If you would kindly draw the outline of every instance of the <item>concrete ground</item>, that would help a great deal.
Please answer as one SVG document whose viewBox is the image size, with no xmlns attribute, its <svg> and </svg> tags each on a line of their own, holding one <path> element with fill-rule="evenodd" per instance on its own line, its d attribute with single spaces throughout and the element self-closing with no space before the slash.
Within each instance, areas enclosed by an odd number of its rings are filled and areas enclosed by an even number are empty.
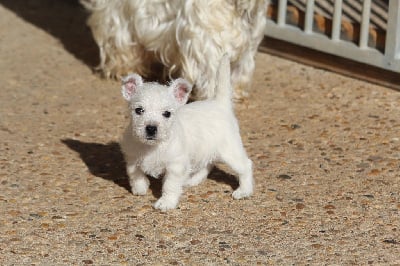
<svg viewBox="0 0 400 266">
<path fill-rule="evenodd" d="M 400 93 L 392 90 L 261 53 L 257 55 L 257 67 L 253 87 L 247 100 L 236 105 L 243 141 L 254 164 L 256 191 L 252 198 L 245 200 L 233 200 L 230 194 L 238 184 L 224 167 L 214 170 L 209 179 L 199 186 L 185 190 L 178 209 L 165 213 L 154 210 L 150 205 L 160 196 L 160 181 L 153 181 L 149 193 L 141 198 L 130 194 L 118 141 L 127 122 L 125 104 L 120 94 L 118 82 L 103 80 L 91 72 L 97 60 L 97 50 L 84 23 L 85 14 L 75 0 L 0 0 L 0 265 L 7 265 L 263 265 L 267 264 L 400 265 Z"/>
</svg>

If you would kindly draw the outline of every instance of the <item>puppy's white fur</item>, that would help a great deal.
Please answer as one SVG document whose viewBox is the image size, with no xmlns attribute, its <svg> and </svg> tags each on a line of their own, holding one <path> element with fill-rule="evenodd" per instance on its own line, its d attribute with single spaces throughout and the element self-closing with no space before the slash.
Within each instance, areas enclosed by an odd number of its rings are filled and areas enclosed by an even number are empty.
<svg viewBox="0 0 400 266">
<path fill-rule="evenodd" d="M 216 96 L 212 99 L 185 104 L 191 90 L 190 84 L 185 79 L 177 79 L 168 86 L 164 86 L 157 83 L 143 83 L 142 78 L 136 74 L 129 75 L 123 79 L 122 91 L 124 98 L 128 101 L 132 115 L 130 123 L 125 132 L 121 144 L 127 165 L 127 169 L 133 194 L 141 195 L 145 194 L 149 186 L 149 181 L 146 175 L 157 177 L 164 175 L 162 195 L 153 206 L 158 209 L 165 210 L 176 208 L 184 186 L 197 185 L 206 178 L 215 162 L 224 162 L 238 174 L 239 186 L 232 194 L 233 198 L 238 199 L 250 196 L 253 191 L 252 162 L 247 156 L 241 141 L 238 123 L 235 117 L 231 101 L 232 91 L 230 80 L 230 68 L 228 56 L 224 56 L 217 75 L 218 79 L 216 92 Z"/>
<path fill-rule="evenodd" d="M 197 99 L 212 98 L 215 93 L 217 68 L 224 53 L 228 53 L 232 68 L 231 80 L 237 97 L 245 95 L 251 81 L 255 65 L 254 58 L 258 46 L 264 35 L 266 20 L 266 9 L 270 0 L 119 0 L 80 0 L 92 13 L 88 21 L 100 50 L 100 68 L 107 77 L 120 77 L 130 72 L 135 72 L 141 75 L 148 75 L 154 63 L 161 63 L 164 67 L 164 78 L 171 77 L 183 77 L 194 85 L 194 94 Z"/>
</svg>

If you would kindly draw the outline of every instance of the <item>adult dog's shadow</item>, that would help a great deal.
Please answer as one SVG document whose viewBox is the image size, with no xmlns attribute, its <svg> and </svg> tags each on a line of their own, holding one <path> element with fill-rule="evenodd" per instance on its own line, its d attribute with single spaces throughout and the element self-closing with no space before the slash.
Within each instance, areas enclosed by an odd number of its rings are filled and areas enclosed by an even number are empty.
<svg viewBox="0 0 400 266">
<path fill-rule="evenodd" d="M 63 45 L 65 49 L 86 64 L 92 67 L 98 64 L 98 48 L 94 41 L 90 30 L 86 24 L 88 14 L 79 3 L 79 0 L 0 0 L 0 5 L 12 11 L 26 21 L 42 29 L 57 38 Z"/>
<path fill-rule="evenodd" d="M 131 190 L 126 172 L 124 159 L 119 144 L 115 142 L 111 142 L 106 144 L 81 142 L 83 141 L 71 139 L 63 139 L 62 141 L 65 145 L 79 154 L 81 158 L 88 168 L 90 172 L 94 175 L 113 182 L 131 192 Z M 215 167 L 210 174 L 208 178 L 220 183 L 229 184 L 234 190 L 238 185 L 234 177 Z M 160 179 L 150 178 L 150 189 L 152 192 L 154 197 L 159 198 L 161 195 L 161 190 L 162 184 Z"/>
</svg>

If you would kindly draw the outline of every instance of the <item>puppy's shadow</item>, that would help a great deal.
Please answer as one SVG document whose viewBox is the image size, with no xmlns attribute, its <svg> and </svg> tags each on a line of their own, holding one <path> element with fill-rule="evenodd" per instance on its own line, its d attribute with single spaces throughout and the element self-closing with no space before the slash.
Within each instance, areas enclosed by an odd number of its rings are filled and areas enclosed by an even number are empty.
<svg viewBox="0 0 400 266">
<path fill-rule="evenodd" d="M 92 67 L 98 64 L 99 53 L 89 28 L 86 24 L 88 13 L 80 4 L 78 0 L 0 0 L 0 5 L 10 10 L 26 21 L 42 29 L 56 38 L 62 43 L 65 49 L 77 58 L 86 64 Z"/>
<path fill-rule="evenodd" d="M 112 142 L 105 144 L 87 142 L 71 139 L 62 139 L 61 142 L 71 149 L 79 154 L 81 159 L 86 165 L 91 174 L 113 182 L 131 192 L 131 189 L 126 171 L 126 165 L 120 146 L 117 142 Z M 232 189 L 235 189 L 238 185 L 234 177 L 215 167 L 208 176 L 208 178 L 216 182 L 230 185 Z M 150 177 L 150 189 L 154 197 L 158 198 L 161 196 L 162 184 L 162 180 L 153 178 Z"/>
<path fill-rule="evenodd" d="M 131 189 L 126 171 L 126 165 L 119 143 L 115 142 L 111 142 L 106 144 L 86 142 L 72 139 L 63 139 L 60 141 L 73 151 L 77 152 L 82 160 L 86 165 L 91 174 L 113 182 L 118 185 L 124 188 L 131 193 Z M 150 189 L 154 197 L 159 198 L 161 195 L 161 189 L 162 185 L 160 179 L 150 178 Z"/>
<path fill-rule="evenodd" d="M 208 176 L 208 179 L 215 181 L 215 182 L 225 184 L 230 186 L 232 190 L 235 190 L 239 185 L 236 177 L 228 173 L 221 169 L 216 166 L 214 166 L 214 167 Z"/>
<path fill-rule="evenodd" d="M 116 142 L 112 142 L 105 144 L 85 142 L 72 139 L 63 139 L 60 141 L 73 151 L 77 152 L 82 160 L 86 165 L 91 174 L 113 182 L 118 185 L 130 191 L 130 188 L 128 178 L 126 174 L 124 159 L 120 149 L 120 145 Z"/>
</svg>

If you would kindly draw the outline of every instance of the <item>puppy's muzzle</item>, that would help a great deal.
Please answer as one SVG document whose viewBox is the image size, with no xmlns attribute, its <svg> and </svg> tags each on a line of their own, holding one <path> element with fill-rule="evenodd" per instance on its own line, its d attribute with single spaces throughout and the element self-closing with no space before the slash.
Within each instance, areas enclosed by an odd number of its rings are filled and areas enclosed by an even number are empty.
<svg viewBox="0 0 400 266">
<path fill-rule="evenodd" d="M 147 125 L 145 128 L 147 139 L 155 139 L 155 138 L 157 134 L 157 126 L 151 125 Z"/>
</svg>

